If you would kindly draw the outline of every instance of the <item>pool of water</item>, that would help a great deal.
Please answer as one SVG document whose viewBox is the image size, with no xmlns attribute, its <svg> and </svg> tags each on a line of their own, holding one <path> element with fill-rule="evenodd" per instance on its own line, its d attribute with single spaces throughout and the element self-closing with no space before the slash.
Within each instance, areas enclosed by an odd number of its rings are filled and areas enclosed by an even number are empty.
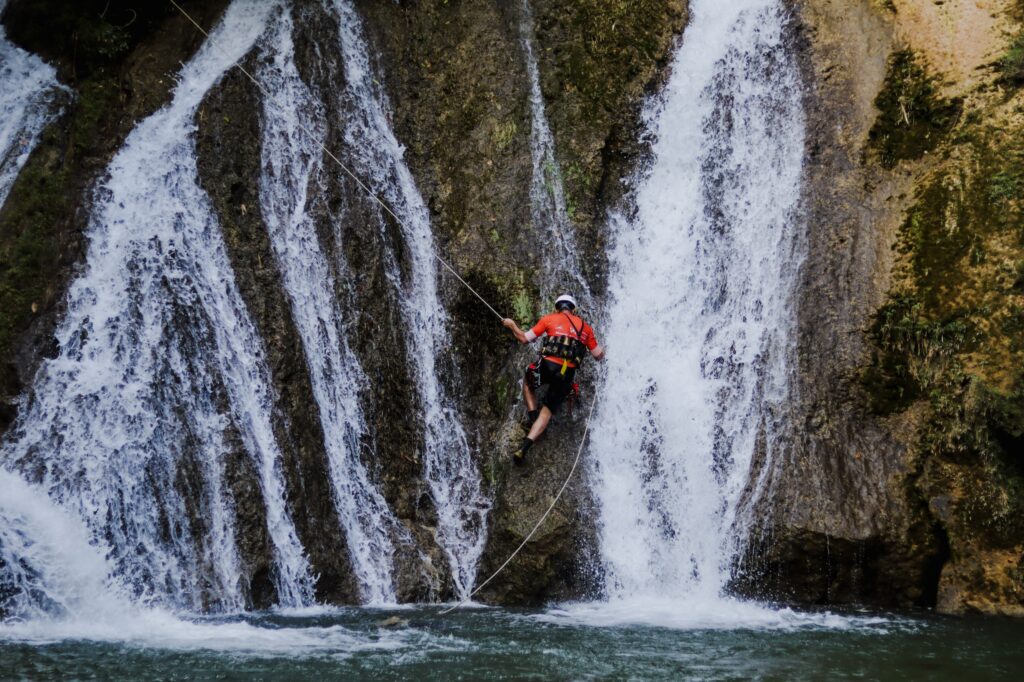
<svg viewBox="0 0 1024 682">
<path fill-rule="evenodd" d="M 33 622 L 0 624 L 0 679 L 113 678 L 147 680 L 226 679 L 312 679 L 318 676 L 352 679 L 682 679 L 928 679 L 933 680 L 1020 679 L 1024 672 L 1024 621 L 868 612 L 802 612 L 726 602 L 705 611 L 663 605 L 599 604 L 565 605 L 544 610 L 472 608 L 442 616 L 440 607 L 314 609 L 304 611 L 184 620 L 150 610 L 115 622 Z"/>
</svg>

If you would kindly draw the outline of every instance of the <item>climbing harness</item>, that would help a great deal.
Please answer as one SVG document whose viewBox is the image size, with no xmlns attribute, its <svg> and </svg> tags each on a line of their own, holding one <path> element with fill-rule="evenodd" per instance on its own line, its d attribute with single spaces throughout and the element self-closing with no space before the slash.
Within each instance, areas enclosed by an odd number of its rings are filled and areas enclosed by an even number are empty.
<svg viewBox="0 0 1024 682">
<path fill-rule="evenodd" d="M 567 476 L 552 502 L 533 528 L 507 559 L 486 579 L 477 586 L 468 596 L 458 603 L 440 613 L 440 615 L 445 615 L 469 603 L 475 595 L 503 571 L 527 544 L 548 517 L 566 489 L 578 465 L 587 437 L 591 420 L 597 397 L 596 393 L 591 403 L 585 423 L 585 428 L 576 454 L 573 463 Z"/>
<path fill-rule="evenodd" d="M 479 591 L 496 577 L 519 553 L 548 517 L 566 489 L 578 465 L 589 430 L 590 421 L 596 402 L 596 392 L 585 423 L 584 432 L 572 466 L 566 478 L 551 504 L 527 536 L 503 564 L 469 594 L 464 600 L 444 611 L 441 615 L 447 614 L 468 603 Z M 375 201 L 393 218 L 403 227 L 408 228 L 404 221 L 349 168 L 304 126 L 299 123 L 299 128 L 305 133 L 371 198 Z M 505 318 L 485 299 L 444 259 L 436 251 L 432 250 L 434 257 L 492 312 L 501 320 Z M 268 91 L 238 61 L 233 64 L 245 75 L 270 102 L 275 102 Z M 168 0 L 202 35 L 209 39 L 209 33 L 197 22 L 174 0 Z M 566 367 L 563 363 L 563 375 Z"/>
<path fill-rule="evenodd" d="M 541 357 L 554 357 L 562 361 L 561 375 L 565 375 L 570 363 L 579 368 L 585 356 L 586 347 L 579 338 L 586 324 L 581 318 L 581 325 L 578 329 L 572 322 L 572 318 L 567 313 L 563 313 L 576 334 L 575 338 L 567 335 L 551 336 L 546 337 L 540 351 Z"/>
</svg>

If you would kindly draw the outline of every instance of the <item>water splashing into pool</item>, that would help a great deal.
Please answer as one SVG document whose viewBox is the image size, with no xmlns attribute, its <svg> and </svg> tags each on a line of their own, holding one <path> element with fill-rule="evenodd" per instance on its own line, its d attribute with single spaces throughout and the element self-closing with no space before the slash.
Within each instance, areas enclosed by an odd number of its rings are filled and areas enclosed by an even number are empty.
<svg viewBox="0 0 1024 682">
<path fill-rule="evenodd" d="M 664 93 L 649 104 L 646 117 L 654 158 L 635 180 L 634 211 L 614 215 L 607 334 L 610 360 L 592 438 L 595 490 L 601 506 L 601 545 L 611 608 L 628 603 L 662 621 L 674 613 L 729 611 L 724 594 L 730 578 L 730 568 L 747 524 L 737 513 L 757 448 L 771 454 L 787 398 L 794 327 L 793 293 L 801 259 L 802 229 L 800 206 L 804 128 L 798 71 L 785 44 L 785 9 L 775 0 L 741 0 L 724 6 L 712 0 L 696 0 L 691 5 L 692 19 L 675 57 Z"/>
</svg>

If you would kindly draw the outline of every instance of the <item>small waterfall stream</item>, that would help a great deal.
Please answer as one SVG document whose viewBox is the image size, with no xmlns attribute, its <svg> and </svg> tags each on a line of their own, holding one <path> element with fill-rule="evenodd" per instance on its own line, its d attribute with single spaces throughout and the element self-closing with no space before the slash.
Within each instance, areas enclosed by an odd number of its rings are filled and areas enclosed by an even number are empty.
<svg viewBox="0 0 1024 682">
<path fill-rule="evenodd" d="M 293 316 L 303 344 L 328 451 L 336 506 L 345 532 L 362 599 L 367 603 L 392 603 L 396 600 L 393 573 L 394 548 L 390 535 L 404 531 L 373 484 L 358 454 L 365 423 L 359 402 L 359 393 L 367 381 L 348 343 L 343 326 L 343 318 L 336 299 L 334 276 L 318 241 L 316 227 L 307 209 L 323 192 L 322 144 L 325 139 L 324 109 L 302 81 L 294 61 L 293 24 L 289 11 L 284 10 L 266 47 L 267 57 L 256 74 L 263 87 L 271 96 L 263 101 L 263 171 L 260 183 L 262 208 L 284 286 L 291 300 Z M 326 171 L 337 172 L 332 165 Z"/>
<path fill-rule="evenodd" d="M 67 90 L 57 82 L 55 70 L 39 58 L 10 43 L 1 24 L 0 27 L 0 141 L 0 208 L 3 205 L 18 173 L 36 144 L 43 129 L 60 114 L 59 97 Z M 7 5 L 7 0 L 0 0 L 0 16 Z"/>
<path fill-rule="evenodd" d="M 424 424 L 423 470 L 438 517 L 438 541 L 448 558 L 459 597 L 471 591 L 486 538 L 486 517 L 490 504 L 482 490 L 480 472 L 474 460 L 459 417 L 439 378 L 441 355 L 446 347 L 446 315 L 438 290 L 438 267 L 428 211 L 404 158 L 404 151 L 391 128 L 388 102 L 373 72 L 360 18 L 350 0 L 334 0 L 341 27 L 341 45 L 347 86 L 342 94 L 350 103 L 351 116 L 345 126 L 345 138 L 357 174 L 400 218 L 403 238 L 411 262 L 407 276 L 400 267 L 397 253 L 387 254 L 389 277 L 396 288 L 407 328 L 408 352 L 412 359 Z M 386 231 L 386 215 L 379 214 L 379 230 Z"/>
<path fill-rule="evenodd" d="M 633 601 L 685 612 L 720 603 L 745 525 L 736 512 L 756 448 L 764 448 L 770 456 L 787 396 L 794 327 L 793 293 L 801 259 L 803 225 L 799 215 L 804 137 L 798 70 L 784 44 L 785 11 L 777 0 L 740 0 L 724 5 L 713 0 L 693 0 L 690 25 L 676 54 L 666 91 L 649 106 L 646 119 L 653 141 L 653 163 L 636 179 L 635 213 L 614 216 L 607 333 L 610 361 L 592 436 L 595 490 L 601 505 L 601 539 L 608 596 L 614 601 Z"/>
<path fill-rule="evenodd" d="M 546 235 L 544 242 L 544 265 L 542 275 L 542 298 L 553 299 L 565 291 L 574 292 L 578 299 L 589 292 L 578 258 L 573 226 L 568 213 L 561 168 L 557 159 L 554 139 L 547 116 L 540 80 L 536 52 L 532 11 L 528 0 L 521 0 L 520 38 L 526 62 L 530 91 L 531 123 L 530 143 L 532 166 L 532 178 L 530 191 L 532 223 L 537 234 Z"/>
</svg>

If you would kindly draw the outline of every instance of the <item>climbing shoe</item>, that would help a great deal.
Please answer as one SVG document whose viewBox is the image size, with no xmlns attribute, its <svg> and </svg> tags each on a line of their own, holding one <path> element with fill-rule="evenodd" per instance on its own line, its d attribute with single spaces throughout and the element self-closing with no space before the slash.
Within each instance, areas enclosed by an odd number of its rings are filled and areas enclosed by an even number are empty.
<svg viewBox="0 0 1024 682">
<path fill-rule="evenodd" d="M 533 444 L 532 440 L 528 438 L 523 438 L 522 443 L 519 450 L 514 454 L 513 461 L 515 465 L 520 466 L 525 463 L 525 456 L 527 452 Z"/>
</svg>

